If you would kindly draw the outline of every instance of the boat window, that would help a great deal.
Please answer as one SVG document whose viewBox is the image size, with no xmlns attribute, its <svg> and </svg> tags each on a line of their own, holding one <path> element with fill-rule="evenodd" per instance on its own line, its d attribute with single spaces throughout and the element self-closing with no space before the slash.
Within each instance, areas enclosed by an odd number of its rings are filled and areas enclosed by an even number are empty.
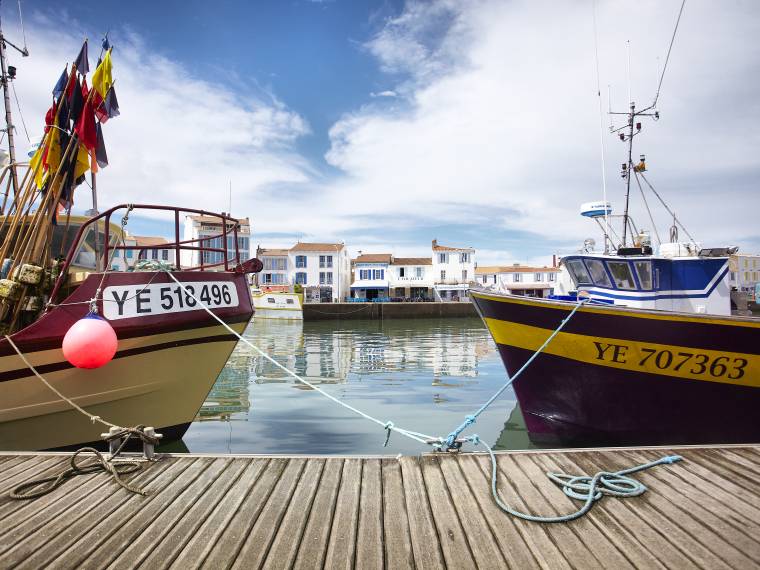
<svg viewBox="0 0 760 570">
<path fill-rule="evenodd" d="M 294 303 L 293 299 L 289 298 L 286 299 L 286 304 L 294 304 Z"/>
<path fill-rule="evenodd" d="M 571 276 L 576 284 L 591 284 L 592 281 L 582 261 L 576 259 L 572 260 L 568 260 L 566 263 Z"/>
<path fill-rule="evenodd" d="M 267 297 L 267 302 L 273 304 L 275 303 L 275 299 L 271 297 L 269 297 L 268 299 Z"/>
<path fill-rule="evenodd" d="M 636 289 L 636 287 L 630 268 L 627 262 L 609 261 L 607 263 L 616 285 L 621 289 Z"/>
<path fill-rule="evenodd" d="M 635 261 L 634 263 L 642 289 L 652 289 L 652 273 L 651 262 L 647 261 Z"/>
<path fill-rule="evenodd" d="M 592 259 L 586 259 L 585 263 L 592 278 L 595 284 L 611 288 L 612 286 L 611 282 L 602 262 L 600 260 Z"/>
</svg>

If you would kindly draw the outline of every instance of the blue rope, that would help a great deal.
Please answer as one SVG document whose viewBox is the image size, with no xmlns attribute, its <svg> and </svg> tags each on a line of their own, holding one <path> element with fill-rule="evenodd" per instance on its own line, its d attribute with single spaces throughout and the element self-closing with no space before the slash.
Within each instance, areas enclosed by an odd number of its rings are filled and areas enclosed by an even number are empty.
<svg viewBox="0 0 760 570">
<path fill-rule="evenodd" d="M 456 443 L 458 436 L 467 428 L 476 422 L 478 416 L 482 413 L 510 386 L 517 380 L 524 370 L 529 366 L 571 319 L 579 308 L 584 304 L 590 301 L 589 297 L 578 302 L 566 318 L 563 319 L 558 326 L 545 341 L 511 378 L 488 400 L 473 414 L 466 416 L 464 422 L 448 435 L 444 442 L 443 442 L 436 447 L 440 448 L 445 445 L 446 449 L 455 449 L 459 447 Z"/>
<path fill-rule="evenodd" d="M 482 443 L 490 455 L 491 463 L 491 488 L 494 499 L 498 506 L 506 513 L 527 521 L 549 523 L 567 522 L 578 518 L 589 512 L 595 503 L 605 495 L 620 497 L 633 497 L 643 494 L 648 489 L 645 485 L 627 475 L 642 471 L 658 465 L 675 463 L 684 459 L 678 455 L 664 456 L 658 460 L 615 472 L 600 471 L 592 477 L 585 475 L 569 475 L 564 473 L 546 472 L 547 477 L 562 488 L 565 495 L 573 499 L 585 501 L 583 506 L 575 512 L 558 516 L 537 516 L 514 510 L 504 503 L 497 490 L 497 464 L 496 457 L 492 449 L 476 435 L 467 439 L 476 445 Z"/>
</svg>

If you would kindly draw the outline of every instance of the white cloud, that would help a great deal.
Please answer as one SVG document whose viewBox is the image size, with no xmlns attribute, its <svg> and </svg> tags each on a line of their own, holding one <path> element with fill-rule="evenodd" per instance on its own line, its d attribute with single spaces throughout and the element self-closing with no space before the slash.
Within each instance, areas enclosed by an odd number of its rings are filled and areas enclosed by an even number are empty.
<svg viewBox="0 0 760 570">
<path fill-rule="evenodd" d="M 185 67 L 149 49 L 135 33 L 112 33 L 115 84 L 122 115 L 107 122 L 103 128 L 110 164 L 98 177 L 99 208 L 126 202 L 180 205 L 215 211 L 226 210 L 229 180 L 233 185 L 237 213 L 258 216 L 257 197 L 274 185 L 303 183 L 313 178 L 313 168 L 294 149 L 295 140 L 309 132 L 309 125 L 301 115 L 264 93 L 245 96 L 223 84 L 202 79 Z M 66 64 L 76 57 L 85 34 L 62 34 L 38 14 L 26 32 L 32 56 L 28 58 L 12 57 L 19 70 L 16 85 L 30 134 L 41 134 L 44 114 L 51 101 L 50 90 Z M 76 195 L 79 209 L 90 206 L 89 191 L 81 186 Z M 100 42 L 90 41 L 90 64 L 93 72 Z M 19 129 L 19 148 L 24 151 L 25 140 Z"/>
<path fill-rule="evenodd" d="M 516 212 L 508 217 L 493 217 L 483 225 L 483 250 L 490 234 L 509 229 L 531 231 L 543 238 L 579 241 L 596 230 L 576 213 L 579 203 L 600 197 L 599 137 L 591 3 L 570 3 L 478 1 L 474 2 L 410 2 L 398 18 L 389 22 L 367 46 L 386 72 L 399 75 L 396 91 L 406 96 L 406 105 L 387 108 L 368 106 L 346 114 L 330 131 L 332 146 L 325 158 L 346 176 L 331 186 L 331 210 L 344 213 L 414 214 L 445 223 L 466 223 L 457 204 L 507 208 Z M 704 3 L 687 4 L 660 99 L 661 122 L 646 121 L 635 152 L 646 152 L 651 166 L 650 178 L 697 237 L 712 243 L 745 241 L 750 246 L 760 246 L 755 219 L 760 203 L 757 191 L 759 134 L 753 127 L 760 117 L 756 94 L 758 85 L 760 12 L 748 5 Z M 631 39 L 633 98 L 640 104 L 650 103 L 655 91 L 657 58 L 664 59 L 680 2 L 647 1 L 636 4 L 637 26 L 628 26 L 630 6 L 605 1 L 598 8 L 601 84 L 612 84 L 613 105 L 626 109 L 626 39 Z M 618 169 L 625 156 L 625 147 L 605 131 L 609 196 L 619 212 L 623 199 Z M 640 226 L 651 227 L 642 206 L 632 210 Z M 657 214 L 661 233 L 667 233 L 667 215 Z"/>
<path fill-rule="evenodd" d="M 391 90 L 383 90 L 385 91 L 376 92 L 372 92 L 371 91 L 370 96 L 374 98 L 379 97 L 395 97 L 398 95 L 395 91 Z"/>
</svg>

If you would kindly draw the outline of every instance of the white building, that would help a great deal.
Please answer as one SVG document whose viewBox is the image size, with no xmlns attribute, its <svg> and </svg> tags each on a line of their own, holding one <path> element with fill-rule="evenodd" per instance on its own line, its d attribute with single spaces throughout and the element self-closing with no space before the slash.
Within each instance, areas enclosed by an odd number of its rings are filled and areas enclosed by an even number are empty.
<svg viewBox="0 0 760 570">
<path fill-rule="evenodd" d="M 233 223 L 228 221 L 226 245 L 222 233 L 222 224 L 220 219 L 214 216 L 196 215 L 189 215 L 185 217 L 184 234 L 183 240 L 203 240 L 189 245 L 226 249 L 227 257 L 230 264 L 234 266 L 236 253 L 234 240 Z M 202 257 L 200 251 L 182 250 L 181 255 L 181 263 L 183 267 L 210 266 L 216 270 L 224 270 L 224 254 L 220 251 L 204 251 Z M 250 259 L 250 224 L 248 218 L 238 219 L 239 225 L 237 232 L 237 246 L 240 257 L 240 263 Z"/>
<path fill-rule="evenodd" d="M 361 254 L 352 261 L 353 271 L 353 279 L 351 285 L 351 295 L 352 299 L 372 300 L 389 298 L 390 275 L 389 268 L 392 258 L 392 254 Z"/>
<path fill-rule="evenodd" d="M 451 247 L 439 245 L 435 238 L 432 242 L 432 267 L 434 279 L 433 291 L 435 300 L 440 301 L 461 300 L 467 300 L 470 284 L 475 281 L 475 249 Z"/>
<path fill-rule="evenodd" d="M 389 266 L 389 279 L 390 297 L 408 300 L 433 299 L 434 278 L 432 258 L 401 258 L 393 257 Z"/>
<path fill-rule="evenodd" d="M 303 285 L 306 302 L 339 302 L 349 297 L 351 277 L 350 259 L 345 245 L 341 243 L 311 243 L 299 242 L 288 251 L 288 263 L 290 283 Z"/>
<path fill-rule="evenodd" d="M 731 255 L 729 259 L 729 284 L 730 288 L 749 293 L 750 299 L 755 300 L 755 293 L 758 283 L 760 283 L 760 255 L 736 253 Z"/>
<path fill-rule="evenodd" d="M 262 261 L 263 267 L 262 271 L 254 276 L 254 280 L 256 285 L 266 291 L 281 291 L 285 292 L 289 291 L 293 281 L 289 278 L 290 268 L 288 264 L 289 256 L 289 250 L 285 249 L 274 249 L 257 247 L 256 257 Z"/>
<path fill-rule="evenodd" d="M 475 271 L 477 283 L 481 286 L 512 294 L 539 297 L 546 297 L 554 292 L 558 274 L 560 270 L 558 267 L 546 267 L 525 266 L 518 264 L 514 264 L 510 266 L 488 266 L 478 267 Z"/>
</svg>

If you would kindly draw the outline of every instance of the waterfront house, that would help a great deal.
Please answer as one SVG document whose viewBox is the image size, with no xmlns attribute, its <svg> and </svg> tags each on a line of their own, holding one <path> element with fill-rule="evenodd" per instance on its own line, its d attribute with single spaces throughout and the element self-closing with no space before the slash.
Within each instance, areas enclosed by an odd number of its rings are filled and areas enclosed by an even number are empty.
<svg viewBox="0 0 760 570">
<path fill-rule="evenodd" d="M 468 299 L 470 283 L 475 281 L 475 249 L 467 247 L 463 248 L 439 245 L 435 238 L 432 242 L 432 268 L 434 281 L 433 290 L 435 301 L 463 301 Z"/>
<path fill-rule="evenodd" d="M 343 243 L 314 243 L 300 242 L 288 250 L 289 283 L 303 285 L 306 302 L 337 302 L 342 301 L 349 296 L 350 287 L 350 260 L 347 249 Z"/>
<path fill-rule="evenodd" d="M 183 236 L 183 240 L 202 240 L 203 247 L 208 247 L 226 250 L 227 257 L 230 261 L 235 258 L 235 246 L 232 222 L 228 222 L 226 244 L 222 234 L 223 230 L 221 221 L 216 217 L 200 215 L 186 215 Z M 218 270 L 224 270 L 224 253 L 220 251 L 206 251 L 202 252 L 191 250 L 181 250 L 181 264 L 186 267 L 203 265 Z M 250 258 L 250 224 L 248 218 L 238 219 L 239 225 L 237 232 L 237 245 L 242 262 Z"/>
<path fill-rule="evenodd" d="M 434 280 L 432 258 L 419 257 L 411 258 L 392 257 L 388 270 L 390 296 L 395 299 L 401 299 L 413 301 L 424 300 L 429 300 L 433 298 L 433 292 Z"/>
<path fill-rule="evenodd" d="M 257 246 L 256 257 L 263 263 L 263 268 L 261 272 L 254 275 L 254 284 L 265 291 L 286 292 L 290 291 L 291 283 L 289 277 L 289 272 L 290 268 L 288 264 L 289 256 L 289 249 L 283 249 L 261 248 Z"/>
<path fill-rule="evenodd" d="M 389 300 L 389 289 L 390 285 L 389 274 L 389 268 L 392 258 L 392 254 L 364 254 L 360 251 L 358 257 L 352 260 L 353 272 L 353 278 L 351 286 L 351 297 L 356 300 Z"/>
<path fill-rule="evenodd" d="M 729 258 L 729 284 L 732 289 L 748 293 L 750 300 L 756 300 L 756 290 L 759 283 L 760 285 L 760 255 L 752 254 L 734 253 Z"/>
<path fill-rule="evenodd" d="M 501 292 L 543 298 L 553 293 L 559 271 L 559 267 L 537 266 L 525 266 L 516 263 L 510 266 L 486 266 L 478 267 L 475 271 L 477 283 L 481 286 L 494 289 Z"/>
</svg>

